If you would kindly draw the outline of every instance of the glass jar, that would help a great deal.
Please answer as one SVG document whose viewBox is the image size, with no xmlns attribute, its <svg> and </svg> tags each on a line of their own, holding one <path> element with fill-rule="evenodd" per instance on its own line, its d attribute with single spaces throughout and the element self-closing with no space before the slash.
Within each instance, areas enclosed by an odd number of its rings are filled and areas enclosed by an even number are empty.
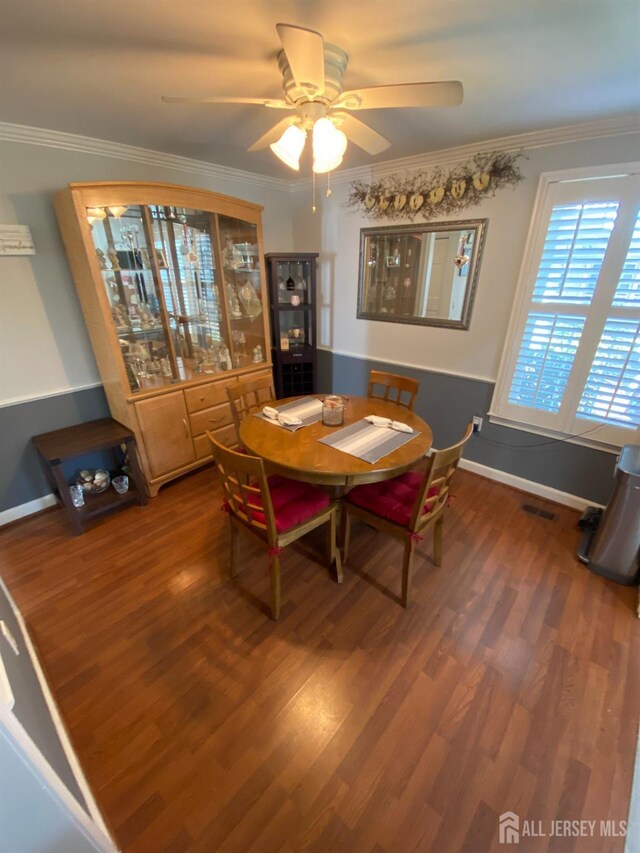
<svg viewBox="0 0 640 853">
<path fill-rule="evenodd" d="M 329 395 L 323 400 L 322 416 L 322 420 L 325 425 L 332 426 L 342 425 L 344 421 L 344 402 L 343 398 L 337 395 Z"/>
</svg>

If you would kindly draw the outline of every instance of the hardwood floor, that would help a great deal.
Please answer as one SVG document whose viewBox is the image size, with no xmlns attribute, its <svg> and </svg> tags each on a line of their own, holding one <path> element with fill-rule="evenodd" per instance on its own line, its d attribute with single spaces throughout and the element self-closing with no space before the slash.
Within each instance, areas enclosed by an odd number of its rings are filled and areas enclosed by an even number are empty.
<svg viewBox="0 0 640 853">
<path fill-rule="evenodd" d="M 623 851 L 623 838 L 524 838 L 516 849 L 498 844 L 498 816 L 508 810 L 546 825 L 553 819 L 627 820 L 640 703 L 640 622 L 634 617 L 636 592 L 591 575 L 576 559 L 577 513 L 459 471 L 445 522 L 443 567 L 432 566 L 430 536 L 418 547 L 409 609 L 398 605 L 402 545 L 353 522 L 350 560 L 340 587 L 324 569 L 322 531 L 283 554 L 283 603 L 280 623 L 268 617 L 269 582 L 264 555 L 242 539 L 241 558 L 247 566 L 234 581 L 228 580 L 228 530 L 216 474 L 209 468 L 168 486 L 145 508 L 135 507 L 100 521 L 81 538 L 70 535 L 61 510 L 52 510 L 4 529 L 0 535 L 1 572 L 31 628 L 72 739 L 97 798 L 126 853 L 301 850 L 378 853 L 520 850 Z M 532 503 L 557 513 L 552 521 L 523 512 L 522 503 Z"/>
</svg>

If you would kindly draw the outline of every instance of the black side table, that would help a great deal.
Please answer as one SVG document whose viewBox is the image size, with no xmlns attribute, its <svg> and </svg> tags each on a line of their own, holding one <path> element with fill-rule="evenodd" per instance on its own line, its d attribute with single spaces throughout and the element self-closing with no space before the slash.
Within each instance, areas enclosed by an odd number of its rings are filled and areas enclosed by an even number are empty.
<svg viewBox="0 0 640 853">
<path fill-rule="evenodd" d="M 135 503 L 145 505 L 147 501 L 143 475 L 138 461 L 135 437 L 130 430 L 110 417 L 34 436 L 33 442 L 41 458 L 48 481 L 64 509 L 74 533 L 83 534 L 85 522 L 91 519 Z M 125 494 L 118 494 L 111 486 L 104 493 L 87 495 L 84 506 L 76 508 L 73 504 L 61 463 L 72 458 L 93 452 L 111 450 L 117 463 L 116 450 L 122 444 L 126 445 L 126 451 L 130 466 L 129 489 Z"/>
</svg>

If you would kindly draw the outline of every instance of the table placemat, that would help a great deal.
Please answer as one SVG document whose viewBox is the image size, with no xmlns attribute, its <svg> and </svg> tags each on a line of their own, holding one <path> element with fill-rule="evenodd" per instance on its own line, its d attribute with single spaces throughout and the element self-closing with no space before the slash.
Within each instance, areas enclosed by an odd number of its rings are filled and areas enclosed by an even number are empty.
<svg viewBox="0 0 640 853">
<path fill-rule="evenodd" d="M 372 464 L 419 435 L 419 431 L 413 431 L 409 433 L 402 432 L 386 427 L 375 426 L 363 419 L 319 440 L 321 442 Z"/>
<path fill-rule="evenodd" d="M 292 432 L 321 420 L 322 416 L 322 409 L 323 405 L 321 400 L 309 396 L 274 408 L 280 413 L 285 413 L 292 416 L 299 417 L 303 423 L 296 425 L 285 425 L 278 422 L 277 420 L 268 418 L 261 412 L 256 412 L 255 416 L 264 420 L 269 423 L 273 424 Z"/>
</svg>

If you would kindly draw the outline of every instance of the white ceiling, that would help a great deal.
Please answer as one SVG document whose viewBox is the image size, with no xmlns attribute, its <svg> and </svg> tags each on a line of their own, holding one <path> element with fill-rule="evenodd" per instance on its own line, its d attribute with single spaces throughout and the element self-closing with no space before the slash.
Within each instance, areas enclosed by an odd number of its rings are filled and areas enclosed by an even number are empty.
<svg viewBox="0 0 640 853">
<path fill-rule="evenodd" d="M 249 154 L 245 149 L 283 115 L 260 106 L 162 105 L 159 96 L 220 94 L 277 98 L 283 93 L 276 58 L 279 46 L 275 25 L 279 21 L 314 28 L 349 54 L 345 88 L 404 82 L 457 79 L 464 83 L 465 101 L 459 108 L 378 110 L 357 114 L 393 142 L 391 149 L 374 159 L 350 144 L 343 166 L 352 167 L 517 133 L 638 112 L 640 108 L 640 3 L 636 0 L 327 0 L 321 2 L 243 0 L 0 0 L 0 120 L 76 133 L 182 155 L 273 176 L 294 177 L 268 150 Z"/>
</svg>

